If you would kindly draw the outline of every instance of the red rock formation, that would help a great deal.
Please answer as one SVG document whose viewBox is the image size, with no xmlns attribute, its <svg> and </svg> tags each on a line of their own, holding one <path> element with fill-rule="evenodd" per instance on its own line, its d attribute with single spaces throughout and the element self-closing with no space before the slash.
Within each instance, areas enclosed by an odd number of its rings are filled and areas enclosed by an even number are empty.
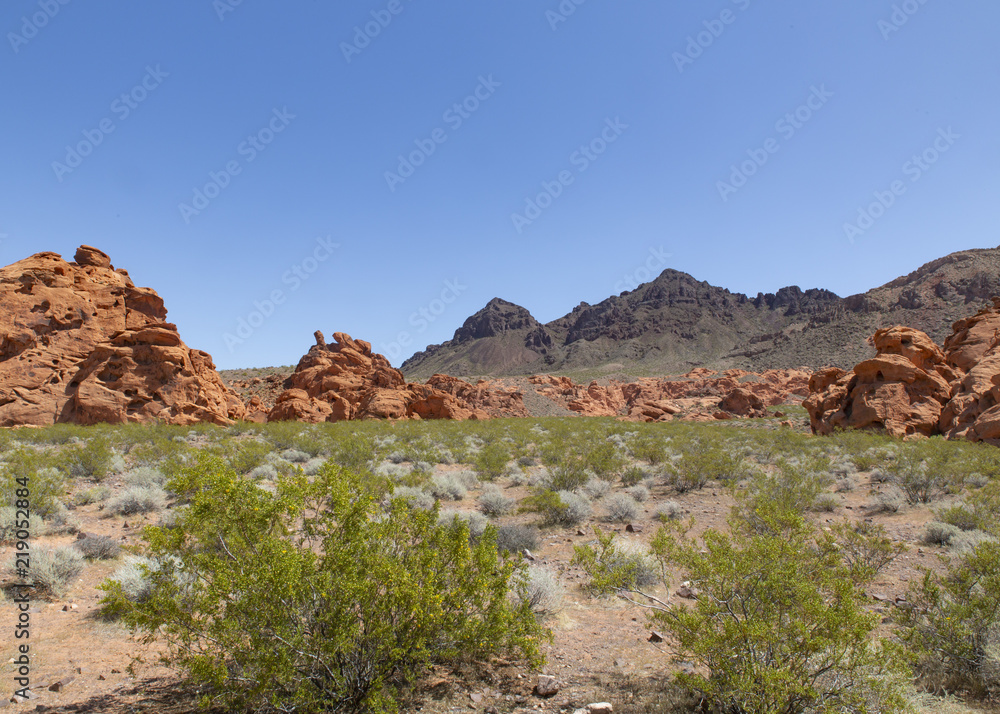
<svg viewBox="0 0 1000 714">
<path fill-rule="evenodd" d="M 530 415 L 523 402 L 523 393 L 513 389 L 507 389 L 486 380 L 480 380 L 474 385 L 459 379 L 445 375 L 435 374 L 425 383 L 430 387 L 450 394 L 466 408 L 486 413 L 490 418 L 511 417 L 529 417 Z"/>
<path fill-rule="evenodd" d="M 719 407 L 726 414 L 752 418 L 757 417 L 763 417 L 767 415 L 767 409 L 762 399 L 749 390 L 741 387 L 733 390 L 720 402 Z"/>
<path fill-rule="evenodd" d="M 872 339 L 878 352 L 876 357 L 858 364 L 852 372 L 825 370 L 814 374 L 810 381 L 811 396 L 805 401 L 814 433 L 828 433 L 838 427 L 853 428 L 884 427 L 888 433 L 899 436 L 944 434 L 949 438 L 963 438 L 1000 444 L 1000 298 L 993 298 L 993 304 L 969 318 L 956 322 L 942 350 L 925 333 L 904 327 L 879 330 Z"/>
<path fill-rule="evenodd" d="M 167 311 L 155 290 L 135 287 L 126 270 L 115 270 L 107 254 L 88 246 L 81 246 L 71 264 L 52 252 L 39 253 L 0 270 L 0 426 L 45 425 L 68 422 L 85 424 L 159 421 L 183 425 L 201 422 L 228 424 L 244 415 L 244 406 L 223 384 L 208 353 L 188 348 L 181 340 L 175 325 L 165 322 Z"/>
<path fill-rule="evenodd" d="M 925 333 L 905 327 L 898 326 L 877 331 L 872 339 L 877 352 L 876 357 L 859 363 L 852 372 L 825 370 L 811 378 L 811 386 L 816 390 L 803 404 L 809 413 L 814 433 L 828 434 L 837 428 L 864 428 L 881 427 L 893 436 L 930 435 L 936 433 L 942 408 L 950 398 L 949 376 L 954 378 L 954 372 L 945 364 L 943 354 Z"/>
<path fill-rule="evenodd" d="M 493 410 L 496 415 L 527 416 L 520 393 L 489 389 L 482 383 L 474 385 L 443 375 L 436 375 L 426 385 L 406 383 L 401 372 L 393 368 L 383 355 L 372 353 L 370 344 L 339 332 L 334 333 L 335 344 L 327 345 L 321 332 L 316 332 L 316 343 L 300 361 L 295 372 L 288 380 L 289 388 L 279 395 L 267 421 L 299 420 L 313 423 L 357 419 L 489 419 Z"/>
<path fill-rule="evenodd" d="M 607 387 L 592 382 L 587 386 L 575 384 L 570 378 L 536 374 L 529 380 L 540 387 L 536 391 L 571 410 L 587 416 L 619 416 L 638 421 L 666 421 L 679 414 L 690 420 L 711 420 L 720 407 L 720 402 L 731 398 L 730 405 L 747 414 L 764 415 L 766 407 L 785 403 L 791 394 L 807 397 L 809 374 L 802 370 L 769 370 L 759 374 L 740 370 L 729 370 L 720 374 L 704 368 L 698 368 L 678 378 L 642 379 L 631 382 L 610 381 Z M 746 405 L 737 405 L 740 400 L 747 401 Z"/>
</svg>

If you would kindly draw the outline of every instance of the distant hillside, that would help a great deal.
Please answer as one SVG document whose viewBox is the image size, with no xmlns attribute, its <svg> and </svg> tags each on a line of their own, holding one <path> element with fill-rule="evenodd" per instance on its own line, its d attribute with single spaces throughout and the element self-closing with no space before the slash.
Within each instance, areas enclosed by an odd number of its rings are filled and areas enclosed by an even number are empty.
<svg viewBox="0 0 1000 714">
<path fill-rule="evenodd" d="M 786 287 L 773 294 L 759 294 L 754 298 L 711 285 L 677 270 L 666 270 L 649 283 L 595 305 L 583 303 L 563 317 L 546 324 L 539 323 L 527 309 L 497 298 L 467 320 L 449 341 L 414 354 L 401 368 L 408 379 L 425 379 L 436 372 L 465 376 L 510 375 L 551 372 L 658 374 L 684 372 L 695 366 L 756 369 L 833 365 L 848 367 L 874 353 L 864 342 L 878 328 L 900 323 L 923 330 L 939 343 L 950 331 L 950 323 L 973 312 L 977 304 L 1000 292 L 1000 252 L 999 248 L 956 252 L 925 265 L 910 274 L 862 294 L 842 298 L 827 290 Z"/>
</svg>

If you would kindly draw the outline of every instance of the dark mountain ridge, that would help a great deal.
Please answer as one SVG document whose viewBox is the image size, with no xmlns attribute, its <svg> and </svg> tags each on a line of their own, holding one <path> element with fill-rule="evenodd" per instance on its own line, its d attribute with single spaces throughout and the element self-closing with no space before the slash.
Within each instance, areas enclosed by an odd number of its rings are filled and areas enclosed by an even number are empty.
<svg viewBox="0 0 1000 714">
<path fill-rule="evenodd" d="M 984 302 L 1000 291 L 1000 252 L 999 248 L 960 251 L 928 263 L 911 273 L 864 293 L 843 298 L 828 290 L 791 286 L 752 298 L 698 280 L 684 272 L 668 268 L 650 282 L 592 305 L 581 303 L 568 314 L 546 324 L 539 323 L 527 309 L 496 297 L 466 321 L 451 340 L 416 353 L 402 365 L 402 371 L 410 378 L 425 378 L 436 372 L 470 376 L 511 375 L 552 372 L 623 372 L 637 375 L 685 372 L 693 367 L 766 369 L 793 367 L 850 366 L 874 353 L 865 341 L 876 329 L 900 323 L 922 330 L 939 342 L 949 332 L 951 323 L 970 313 L 970 303 Z"/>
</svg>

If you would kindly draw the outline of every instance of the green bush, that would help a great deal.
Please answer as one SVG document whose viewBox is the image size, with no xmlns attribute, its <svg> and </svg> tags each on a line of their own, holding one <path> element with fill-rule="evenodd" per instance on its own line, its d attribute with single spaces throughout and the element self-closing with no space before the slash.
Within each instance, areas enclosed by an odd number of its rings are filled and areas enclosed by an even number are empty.
<svg viewBox="0 0 1000 714">
<path fill-rule="evenodd" d="M 605 441 L 594 446 L 584 455 L 584 466 L 589 469 L 599 477 L 605 480 L 613 480 L 624 470 L 627 464 L 625 457 L 619 450 L 616 444 L 611 441 Z"/>
<path fill-rule="evenodd" d="M 61 498 L 65 495 L 66 481 L 64 473 L 58 469 L 47 467 L 43 455 L 31 448 L 19 448 L 5 454 L 5 461 L 0 464 L 0 506 L 15 507 L 18 489 L 25 488 L 18 482 L 27 483 L 31 513 L 46 518 L 62 508 Z"/>
<path fill-rule="evenodd" d="M 933 690 L 967 691 L 979 697 L 1000 693 L 1000 543 L 983 542 L 960 558 L 953 560 L 943 574 L 926 569 L 920 582 L 911 586 L 908 599 L 912 607 L 899 611 L 906 643 L 919 658 L 917 671 L 924 683 Z"/>
<path fill-rule="evenodd" d="M 19 532 L 24 536 L 26 531 L 29 540 L 43 535 L 44 525 L 41 518 L 31 513 L 28 520 L 18 517 L 16 508 L 12 507 L 0 506 L 0 545 L 9 545 L 15 543 Z"/>
<path fill-rule="evenodd" d="M 586 587 L 594 594 L 601 595 L 613 592 L 632 591 L 652 586 L 661 581 L 665 573 L 657 561 L 646 548 L 636 541 L 617 539 L 614 533 L 605 533 L 599 528 L 595 527 L 597 545 L 575 546 L 572 564 L 581 566 L 591 578 Z"/>
<path fill-rule="evenodd" d="M 70 446 L 64 447 L 59 456 L 59 465 L 71 478 L 87 478 L 99 481 L 110 475 L 114 470 L 124 468 L 124 464 L 119 454 L 110 448 L 106 440 L 99 436 L 91 436 L 84 445 Z"/>
<path fill-rule="evenodd" d="M 697 672 L 677 674 L 680 685 L 699 694 L 711 710 L 747 714 L 798 714 L 806 712 L 887 712 L 905 710 L 902 690 L 907 680 L 907 667 L 900 647 L 874 636 L 880 619 L 865 609 L 867 598 L 836 550 L 826 546 L 812 525 L 796 512 L 776 513 L 768 529 L 749 528 L 736 517 L 731 520 L 732 535 L 709 529 L 699 542 L 684 536 L 684 527 L 661 527 L 652 542 L 652 550 L 664 571 L 676 566 L 697 592 L 693 605 L 666 602 L 629 585 L 591 559 L 586 565 L 597 586 L 617 590 L 628 598 L 637 595 L 650 609 L 652 625 L 670 637 L 677 657 L 696 664 Z"/>
<path fill-rule="evenodd" d="M 543 523 L 547 525 L 576 525 L 587 519 L 591 514 L 591 504 L 584 496 L 565 490 L 556 492 L 551 490 L 545 490 L 530 496 L 522 501 L 521 511 L 539 513 L 542 517 Z"/>
<path fill-rule="evenodd" d="M 871 580 L 906 550 L 905 544 L 892 542 L 884 527 L 864 521 L 853 523 L 843 523 L 833 526 L 827 545 L 834 545 L 857 583 L 863 583 Z"/>
<path fill-rule="evenodd" d="M 540 642 L 547 637 L 527 604 L 516 605 L 512 596 L 526 579 L 523 567 L 498 555 L 495 530 L 489 527 L 475 545 L 470 544 L 467 527 L 438 527 L 436 508 L 429 512 L 410 508 L 397 499 L 384 512 L 378 503 L 382 493 L 363 477 L 327 464 L 311 483 L 301 474 L 280 478 L 275 495 L 268 494 L 214 460 L 205 460 L 171 483 L 171 489 L 190 501 L 173 530 L 147 528 L 150 554 L 162 566 L 145 574 L 153 582 L 148 597 L 137 603 L 112 579 L 104 603 L 124 613 L 126 623 L 153 638 L 162 635 L 168 646 L 167 658 L 207 690 L 206 702 L 231 710 L 396 712 L 398 692 L 434 664 L 484 663 L 494 656 L 522 659 L 535 666 L 541 664 Z"/>
<path fill-rule="evenodd" d="M 493 442 L 482 447 L 475 456 L 474 465 L 475 471 L 483 480 L 492 481 L 504 474 L 510 459 L 510 450 L 506 445 L 500 442 Z"/>
<path fill-rule="evenodd" d="M 745 475 L 747 470 L 739 457 L 726 448 L 711 443 L 706 439 L 695 439 L 686 443 L 682 446 L 680 459 L 666 464 L 664 470 L 668 485 L 672 486 L 678 493 L 701 489 L 711 480 L 726 484 L 737 481 Z"/>
</svg>

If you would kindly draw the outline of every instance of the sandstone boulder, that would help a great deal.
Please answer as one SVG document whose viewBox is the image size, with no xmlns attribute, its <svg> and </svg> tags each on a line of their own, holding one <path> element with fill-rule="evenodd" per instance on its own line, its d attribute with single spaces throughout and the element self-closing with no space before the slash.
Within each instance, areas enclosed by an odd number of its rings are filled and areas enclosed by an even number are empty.
<svg viewBox="0 0 1000 714">
<path fill-rule="evenodd" d="M 208 353 L 186 347 L 173 324 L 165 322 L 167 311 L 155 290 L 136 287 L 125 270 L 115 270 L 107 254 L 91 246 L 81 246 L 72 262 L 67 262 L 54 252 L 39 253 L 0 270 L 0 426 L 45 425 L 68 422 L 84 424 L 158 421 L 186 425 L 204 421 L 224 425 L 244 416 L 243 403 L 224 386 Z"/>
<path fill-rule="evenodd" d="M 732 415 L 751 418 L 767 416 L 767 409 L 762 399 L 749 390 L 742 387 L 734 388 L 720 403 L 719 407 L 723 412 Z"/>
<path fill-rule="evenodd" d="M 298 420 L 312 423 L 362 419 L 489 419 L 492 413 L 497 416 L 527 416 L 519 392 L 491 388 L 485 382 L 475 385 L 442 375 L 435 375 L 426 385 L 406 383 L 401 372 L 393 368 L 384 356 L 372 352 L 370 344 L 340 332 L 334 333 L 334 344 L 327 344 L 322 332 L 316 332 L 316 343 L 300 361 L 268 415 L 268 421 Z"/>
</svg>

